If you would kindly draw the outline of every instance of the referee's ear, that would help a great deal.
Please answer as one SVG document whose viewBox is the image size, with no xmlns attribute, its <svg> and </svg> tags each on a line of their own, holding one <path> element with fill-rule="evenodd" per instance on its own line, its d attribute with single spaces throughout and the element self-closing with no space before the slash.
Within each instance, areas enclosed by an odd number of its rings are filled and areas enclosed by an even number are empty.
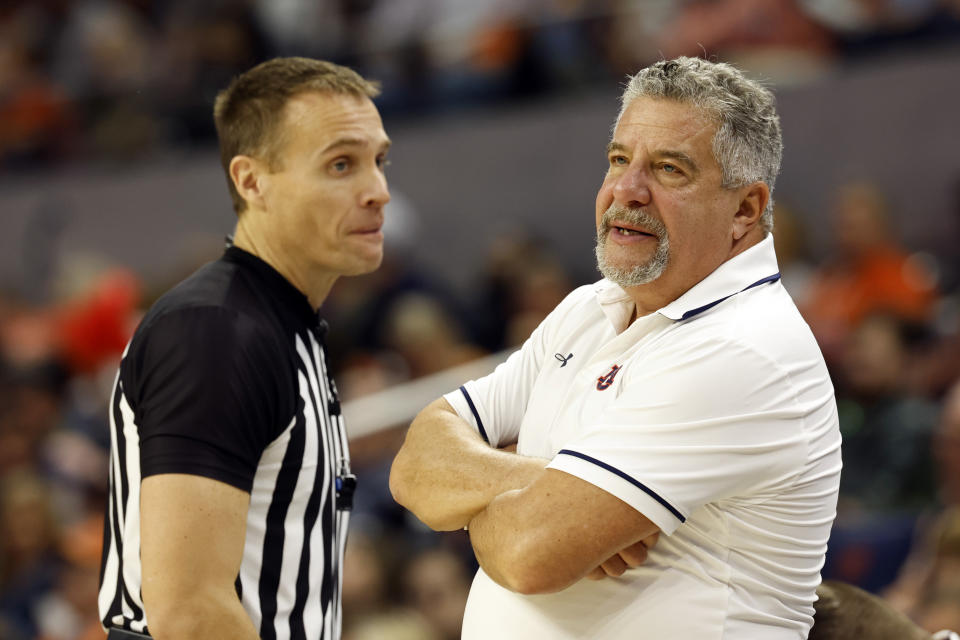
<svg viewBox="0 0 960 640">
<path fill-rule="evenodd" d="M 246 155 L 236 155 L 232 159 L 229 166 L 229 175 L 237 192 L 247 204 L 247 208 L 264 209 L 264 205 L 261 179 L 265 168 L 257 159 Z"/>
</svg>

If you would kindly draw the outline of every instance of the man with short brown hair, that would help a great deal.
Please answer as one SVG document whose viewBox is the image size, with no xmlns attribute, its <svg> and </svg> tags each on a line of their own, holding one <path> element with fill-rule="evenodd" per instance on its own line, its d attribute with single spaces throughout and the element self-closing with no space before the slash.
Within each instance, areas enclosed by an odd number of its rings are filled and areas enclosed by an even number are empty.
<svg viewBox="0 0 960 640">
<path fill-rule="evenodd" d="M 379 85 L 363 78 L 353 70 L 326 61 L 294 57 L 274 59 L 263 63 L 239 77 L 216 97 L 213 114 L 218 136 L 222 163 L 228 177 L 228 187 L 236 212 L 240 214 L 248 205 L 229 176 L 231 159 L 239 155 L 256 155 L 266 160 L 272 169 L 281 159 L 278 154 L 290 131 L 283 129 L 284 108 L 291 97 L 308 92 L 329 93 L 372 99 L 379 95 Z"/>
<path fill-rule="evenodd" d="M 217 98 L 215 112 L 223 162 L 238 218 L 233 241 L 220 259 L 205 266 L 161 298 L 145 316 L 124 354 L 111 403 L 111 492 L 107 515 L 99 609 L 112 639 L 144 634 L 171 639 L 340 638 L 340 573 L 354 482 L 336 391 L 324 356 L 325 325 L 316 314 L 338 276 L 371 272 L 382 262 L 383 206 L 390 200 L 384 170 L 389 141 L 373 101 L 377 88 L 347 68 L 301 57 L 267 61 L 241 75 Z"/>
</svg>

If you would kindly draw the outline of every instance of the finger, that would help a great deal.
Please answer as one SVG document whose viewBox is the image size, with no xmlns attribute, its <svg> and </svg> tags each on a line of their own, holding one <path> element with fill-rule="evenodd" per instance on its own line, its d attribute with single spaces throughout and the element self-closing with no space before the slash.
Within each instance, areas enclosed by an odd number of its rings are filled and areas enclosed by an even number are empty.
<svg viewBox="0 0 960 640">
<path fill-rule="evenodd" d="M 626 566 L 631 568 L 639 566 L 645 562 L 647 558 L 647 548 L 642 541 L 621 550 L 618 555 L 624 562 Z"/>
<path fill-rule="evenodd" d="M 659 531 L 658 531 L 643 539 L 641 542 L 647 549 L 651 549 L 657 544 L 659 537 Z"/>
<path fill-rule="evenodd" d="M 621 557 L 618 554 L 613 556 L 601 564 L 601 567 L 607 576 L 614 577 L 619 577 L 625 572 L 628 567 Z"/>
<path fill-rule="evenodd" d="M 604 571 L 601 567 L 596 567 L 589 572 L 585 577 L 589 579 L 595 581 L 604 579 L 606 577 L 606 573 Z"/>
</svg>

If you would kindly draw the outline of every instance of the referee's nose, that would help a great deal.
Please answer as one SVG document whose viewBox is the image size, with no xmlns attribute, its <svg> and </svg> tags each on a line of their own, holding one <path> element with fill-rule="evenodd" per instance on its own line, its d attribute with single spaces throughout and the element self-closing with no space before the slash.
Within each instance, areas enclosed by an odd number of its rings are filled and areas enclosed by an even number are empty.
<svg viewBox="0 0 960 640">
<path fill-rule="evenodd" d="M 361 195 L 361 204 L 366 208 L 381 208 L 391 200 L 386 177 L 381 171 L 377 171 L 372 174 Z"/>
</svg>

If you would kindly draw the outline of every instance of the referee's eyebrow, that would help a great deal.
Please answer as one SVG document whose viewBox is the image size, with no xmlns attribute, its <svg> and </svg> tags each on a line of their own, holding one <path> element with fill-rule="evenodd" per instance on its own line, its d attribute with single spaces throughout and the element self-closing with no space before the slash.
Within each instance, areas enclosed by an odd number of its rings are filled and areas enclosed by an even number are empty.
<svg viewBox="0 0 960 640">
<path fill-rule="evenodd" d="M 623 153 L 630 151 L 626 146 L 616 141 L 612 141 L 607 144 L 606 149 L 606 153 L 609 155 L 611 152 L 616 151 Z"/>
<path fill-rule="evenodd" d="M 347 147 L 351 146 L 356 147 L 367 147 L 369 144 L 369 140 L 364 138 L 350 137 L 343 137 L 334 141 L 321 151 L 321 153 L 325 153 L 333 149 L 340 147 Z M 381 145 L 381 150 L 385 151 L 390 148 L 392 142 L 389 138 L 385 138 Z"/>
</svg>

